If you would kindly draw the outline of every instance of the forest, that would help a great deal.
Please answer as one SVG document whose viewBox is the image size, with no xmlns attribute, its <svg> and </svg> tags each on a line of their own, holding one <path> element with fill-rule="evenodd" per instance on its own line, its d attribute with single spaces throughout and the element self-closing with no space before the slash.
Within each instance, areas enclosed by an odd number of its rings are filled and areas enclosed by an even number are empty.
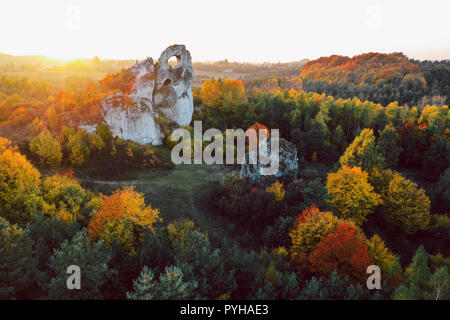
<svg viewBox="0 0 450 320">
<path fill-rule="evenodd" d="M 302 70 L 301 77 L 304 81 L 304 90 L 322 93 L 339 98 L 348 98 L 357 97 L 363 100 L 367 100 L 387 105 L 395 100 L 400 104 L 416 105 L 422 107 L 431 104 L 442 106 L 446 104 L 449 92 L 450 62 L 446 60 L 438 61 L 421 61 L 410 59 L 402 53 L 383 54 L 377 53 L 366 53 L 351 58 L 335 55 L 328 57 L 324 57 L 308 62 Z"/>
<path fill-rule="evenodd" d="M 400 53 L 386 54 L 368 53 L 353 57 L 332 56 L 279 67 L 277 72 L 270 72 L 277 64 L 259 68 L 222 61 L 218 64 L 222 70 L 261 72 L 258 78 L 240 79 L 206 77 L 193 91 L 195 110 L 193 120 L 202 120 L 203 130 L 254 127 L 280 130 L 280 136 L 296 146 L 298 154 L 298 175 L 266 185 L 240 177 L 238 165 L 190 168 L 174 165 L 170 160 L 171 141 L 168 134 L 162 146 L 143 145 L 113 136 L 108 126 L 100 123 L 91 134 L 80 128 L 80 123 L 97 123 L 100 118 L 101 100 L 115 93 L 128 94 L 132 84 L 129 69 L 109 72 L 100 80 L 73 78 L 62 86 L 45 79 L 33 79 L 0 75 L 0 299 L 217 299 L 221 300 L 236 299 L 345 299 L 450 300 L 450 114 L 448 104 L 450 93 L 450 61 L 414 61 Z M 67 266 L 75 259 L 83 272 L 83 290 L 66 290 Z M 368 265 L 380 266 L 382 278 L 381 289 L 369 290 L 366 285 Z M 196 67 L 209 71 L 206 63 Z"/>
</svg>

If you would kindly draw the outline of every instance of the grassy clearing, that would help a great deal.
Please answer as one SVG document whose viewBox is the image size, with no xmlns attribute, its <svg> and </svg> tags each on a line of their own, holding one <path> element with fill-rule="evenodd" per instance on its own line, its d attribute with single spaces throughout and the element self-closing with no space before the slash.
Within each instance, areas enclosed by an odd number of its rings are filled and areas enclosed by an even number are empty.
<svg viewBox="0 0 450 320">
<path fill-rule="evenodd" d="M 84 185 L 90 189 L 107 194 L 109 194 L 118 188 L 128 185 L 134 185 L 136 190 L 145 194 L 146 203 L 160 209 L 160 215 L 163 219 L 163 223 L 169 223 L 181 219 L 188 219 L 193 220 L 200 229 L 207 232 L 210 236 L 211 240 L 219 241 L 225 237 L 232 238 L 236 236 L 233 231 L 234 229 L 227 220 L 220 216 L 215 215 L 203 207 L 202 204 L 205 200 L 204 196 L 206 191 L 211 184 L 220 183 L 231 170 L 221 165 L 202 165 L 177 165 L 174 170 L 149 171 L 137 173 L 137 178 L 132 180 L 110 181 L 83 179 Z"/>
</svg>

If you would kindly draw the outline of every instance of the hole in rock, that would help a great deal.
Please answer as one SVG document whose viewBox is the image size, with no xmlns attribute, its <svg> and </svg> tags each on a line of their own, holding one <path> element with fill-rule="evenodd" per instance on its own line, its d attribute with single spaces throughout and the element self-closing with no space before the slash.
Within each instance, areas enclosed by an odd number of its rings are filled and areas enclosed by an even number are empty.
<svg viewBox="0 0 450 320">
<path fill-rule="evenodd" d="M 180 63 L 181 57 L 179 56 L 173 56 L 169 58 L 168 62 L 169 66 L 172 66 L 170 67 L 174 68 Z"/>
</svg>

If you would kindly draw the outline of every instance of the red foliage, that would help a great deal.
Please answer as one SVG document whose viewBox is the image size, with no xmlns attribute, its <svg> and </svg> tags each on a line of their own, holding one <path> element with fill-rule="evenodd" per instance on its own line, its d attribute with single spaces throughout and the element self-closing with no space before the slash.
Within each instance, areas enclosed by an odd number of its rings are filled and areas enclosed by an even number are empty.
<svg viewBox="0 0 450 320">
<path fill-rule="evenodd" d="M 424 123 L 419 124 L 419 128 L 420 130 L 424 130 L 428 128 L 428 126 L 426 122 L 422 122 Z"/>
<path fill-rule="evenodd" d="M 106 75 L 105 78 L 101 80 L 101 85 L 106 86 L 107 86 L 111 83 L 113 82 L 114 78 L 114 76 L 110 73 Z"/>
<path fill-rule="evenodd" d="M 64 101 L 69 99 L 70 98 L 69 94 L 64 91 L 60 91 L 57 96 L 56 102 L 57 101 L 59 103 L 64 102 Z"/>
<path fill-rule="evenodd" d="M 362 236 L 358 235 L 355 228 L 346 223 L 337 226 L 335 231 L 331 233 L 319 243 L 309 257 L 311 271 L 320 276 L 329 277 L 335 269 L 341 275 L 348 275 L 353 281 L 364 282 L 367 277 L 366 271 L 368 266 L 373 264 L 373 259 L 369 252 Z"/>
<path fill-rule="evenodd" d="M 267 127 L 262 124 L 258 122 L 256 122 L 248 129 L 254 129 L 259 137 L 259 132 L 260 130 L 264 130 L 266 133 L 267 137 L 270 137 L 270 133 Z"/>
<path fill-rule="evenodd" d="M 72 167 L 69 167 L 59 173 L 60 176 L 65 176 L 71 178 L 75 178 L 73 177 L 74 175 L 74 171 Z"/>
<path fill-rule="evenodd" d="M 92 217 L 89 224 L 88 232 L 90 237 L 94 239 L 98 238 L 107 226 L 108 222 L 120 219 L 126 206 L 126 202 L 121 201 L 121 195 L 119 190 L 117 190 L 110 196 L 106 196 L 102 194 L 103 200 L 102 207 L 101 211 Z"/>
<path fill-rule="evenodd" d="M 294 229 L 298 227 L 299 224 L 303 223 L 308 219 L 309 215 L 313 212 L 318 212 L 319 210 L 315 204 L 314 204 L 308 208 L 304 209 L 300 215 L 298 216 L 297 217 L 295 222 L 294 223 L 293 227 Z"/>
</svg>

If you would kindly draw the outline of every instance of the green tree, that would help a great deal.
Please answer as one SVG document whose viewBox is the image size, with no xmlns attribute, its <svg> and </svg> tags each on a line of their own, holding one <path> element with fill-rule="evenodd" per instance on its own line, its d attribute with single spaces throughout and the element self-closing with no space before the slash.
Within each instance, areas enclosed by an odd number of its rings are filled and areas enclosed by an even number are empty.
<svg viewBox="0 0 450 320">
<path fill-rule="evenodd" d="M 322 182 L 320 178 L 316 178 L 316 179 L 309 182 L 306 188 L 302 192 L 303 197 L 305 206 L 308 207 L 315 205 L 322 210 L 331 210 L 332 207 L 329 201 L 330 199 L 327 188 Z"/>
<path fill-rule="evenodd" d="M 206 234 L 193 230 L 193 224 L 189 225 L 183 224 L 187 228 L 183 230 L 183 225 L 178 224 L 170 226 L 169 233 L 174 251 L 175 264 L 180 267 L 185 277 L 186 281 L 196 281 L 198 284 L 196 291 L 199 297 L 206 297 L 211 299 L 215 299 L 224 294 L 230 294 L 235 290 L 236 286 L 233 276 L 226 268 L 220 249 L 213 248 Z"/>
<path fill-rule="evenodd" d="M 410 264 L 405 271 L 405 275 L 403 283 L 394 293 L 393 298 L 397 300 L 416 300 L 420 299 L 443 300 L 448 300 L 450 297 L 450 275 L 446 266 L 440 267 L 432 274 L 428 265 L 429 257 L 423 246 L 420 246 L 416 252 Z"/>
<path fill-rule="evenodd" d="M 391 125 L 395 126 L 399 126 L 401 123 L 401 118 L 400 114 L 401 114 L 400 106 L 399 106 L 397 101 L 396 101 L 387 105 L 385 109 L 385 113 L 387 117 L 387 118 L 390 122 Z"/>
<path fill-rule="evenodd" d="M 96 128 L 96 134 L 99 135 L 99 136 L 103 142 L 103 143 L 107 145 L 110 144 L 113 137 L 112 138 L 112 133 L 108 125 L 104 124 L 98 124 Z"/>
<path fill-rule="evenodd" d="M 341 154 L 344 150 L 346 142 L 345 139 L 345 135 L 341 125 L 338 125 L 335 130 L 332 138 L 333 144 L 333 145 L 338 153 L 339 154 Z"/>
<path fill-rule="evenodd" d="M 77 233 L 71 241 L 65 240 L 60 246 L 60 248 L 55 250 L 49 262 L 49 267 L 52 277 L 46 289 L 49 299 L 69 299 L 73 300 L 90 299 L 102 299 L 103 295 L 101 291 L 102 287 L 110 277 L 116 272 L 108 267 L 108 263 L 111 258 L 111 253 L 110 249 L 106 248 L 101 241 L 91 244 L 85 230 Z M 69 290 L 66 284 L 68 276 L 66 268 L 71 265 L 75 265 L 81 268 L 81 290 Z"/>
<path fill-rule="evenodd" d="M 450 299 L 450 275 L 447 267 L 439 267 L 432 276 L 430 281 L 431 289 L 431 299 L 438 300 L 446 300 Z"/>
<path fill-rule="evenodd" d="M 31 287 L 35 283 L 36 267 L 37 262 L 33 255 L 32 240 L 25 231 L 16 225 L 11 225 L 5 218 L 0 217 L 0 269 L 1 273 L 0 280 L 0 299 L 14 299 L 26 297 L 26 290 Z"/>
<path fill-rule="evenodd" d="M 368 290 L 364 290 L 360 284 L 353 285 L 348 277 L 346 276 L 341 277 L 335 269 L 327 281 L 322 279 L 313 277 L 305 283 L 300 295 L 299 299 L 304 300 L 340 300 L 344 299 L 349 300 L 363 299 L 369 296 Z"/>
<path fill-rule="evenodd" d="M 402 150 L 402 148 L 398 146 L 399 136 L 395 129 L 390 126 L 386 126 L 381 133 L 378 139 L 376 149 L 383 158 L 384 158 L 385 162 L 384 162 L 387 167 L 394 167 L 398 164 L 399 156 Z"/>
<path fill-rule="evenodd" d="M 443 172 L 447 168 L 450 166 L 450 140 L 446 141 L 444 139 L 440 139 L 434 142 L 426 153 L 423 162 L 423 168 L 434 175 L 437 176 Z"/>
<path fill-rule="evenodd" d="M 183 273 L 179 267 L 175 266 L 170 266 L 165 268 L 164 273 L 161 273 L 159 277 L 159 281 L 156 280 L 153 271 L 147 267 L 144 266 L 138 278 L 133 283 L 134 292 L 127 292 L 127 298 L 133 300 L 170 300 L 191 299 L 195 298 L 194 291 L 198 285 L 196 281 L 183 281 Z"/>
<path fill-rule="evenodd" d="M 445 212 L 450 206 L 450 166 L 442 174 L 437 184 L 433 190 L 432 195 L 432 205 L 436 212 Z"/>
</svg>

